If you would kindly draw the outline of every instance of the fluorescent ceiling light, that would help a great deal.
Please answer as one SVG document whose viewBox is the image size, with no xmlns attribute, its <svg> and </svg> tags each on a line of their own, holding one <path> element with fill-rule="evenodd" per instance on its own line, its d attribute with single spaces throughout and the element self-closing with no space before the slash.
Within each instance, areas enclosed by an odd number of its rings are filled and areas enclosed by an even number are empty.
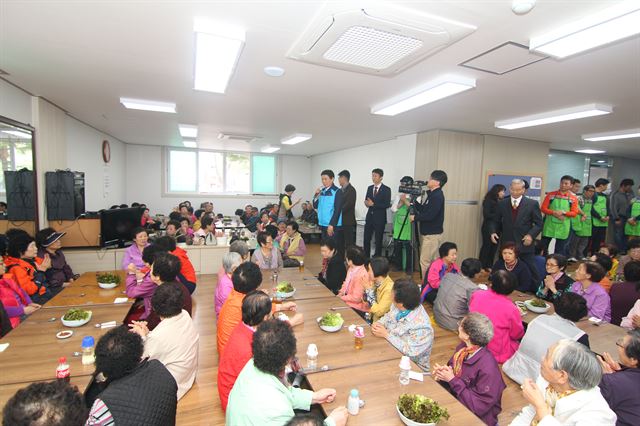
<svg viewBox="0 0 640 426">
<path fill-rule="evenodd" d="M 582 135 L 582 139 L 584 140 L 596 142 L 599 141 L 612 140 L 632 138 L 640 137 L 640 128 L 636 128 L 638 129 L 633 129 L 601 133 Z"/>
<path fill-rule="evenodd" d="M 580 150 L 575 150 L 576 153 L 591 154 L 601 154 L 607 152 L 603 150 L 589 149 L 582 149 Z"/>
<path fill-rule="evenodd" d="M 607 162 L 604 160 L 598 160 L 597 163 L 602 164 Z"/>
<path fill-rule="evenodd" d="M 559 58 L 563 58 L 640 33 L 640 3 L 636 0 L 622 2 L 599 12 L 540 36 L 531 38 L 529 45 L 531 50 L 536 51 Z"/>
<path fill-rule="evenodd" d="M 2 130 L 2 132 L 11 135 L 24 139 L 31 139 L 31 134 L 27 132 L 18 130 Z"/>
<path fill-rule="evenodd" d="M 191 125 L 179 124 L 179 129 L 180 135 L 184 138 L 197 138 L 198 132 L 198 127 L 194 125 Z"/>
<path fill-rule="evenodd" d="M 186 147 L 191 148 L 196 148 L 197 146 L 197 145 L 196 141 L 183 141 L 183 145 Z"/>
<path fill-rule="evenodd" d="M 294 145 L 303 142 L 312 138 L 312 134 L 309 134 L 297 133 L 295 134 L 287 137 L 283 139 L 281 139 L 281 143 L 287 145 Z"/>
<path fill-rule="evenodd" d="M 194 23 L 194 31 L 196 35 L 196 48 L 194 89 L 218 93 L 225 93 L 229 80 L 233 74 L 245 42 L 245 29 L 220 23 L 214 23 L 202 18 L 195 18 Z"/>
<path fill-rule="evenodd" d="M 598 104 L 587 104 L 578 106 L 562 109 L 505 120 L 495 121 L 495 127 L 509 130 L 535 126 L 590 117 L 612 113 L 612 107 L 608 105 Z"/>
<path fill-rule="evenodd" d="M 262 153 L 273 153 L 281 149 L 279 148 L 281 147 L 266 146 L 268 147 L 263 147 L 261 150 Z"/>
<path fill-rule="evenodd" d="M 401 113 L 470 89 L 476 87 L 475 79 L 469 79 L 451 76 L 432 81 L 411 90 L 386 101 L 371 108 L 371 113 L 381 115 L 394 116 Z"/>
<path fill-rule="evenodd" d="M 124 98 L 120 97 L 120 103 L 124 105 L 126 108 L 131 109 L 160 112 L 172 113 L 176 113 L 176 104 L 174 103 L 162 102 L 145 100 L 128 98 Z"/>
</svg>

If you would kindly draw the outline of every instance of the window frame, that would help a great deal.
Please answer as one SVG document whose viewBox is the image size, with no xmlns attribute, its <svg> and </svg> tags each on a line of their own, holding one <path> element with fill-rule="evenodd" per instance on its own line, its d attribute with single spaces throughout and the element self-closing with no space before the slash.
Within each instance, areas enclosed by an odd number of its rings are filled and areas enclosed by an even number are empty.
<svg viewBox="0 0 640 426">
<path fill-rule="evenodd" d="M 167 146 L 162 151 L 162 197 L 173 197 L 190 196 L 194 197 L 213 196 L 217 198 L 233 197 L 268 196 L 279 195 L 278 188 L 279 188 L 281 159 L 279 155 L 262 153 L 256 153 L 245 151 L 235 151 Z M 232 154 L 245 155 L 249 157 L 249 182 L 250 188 L 249 192 L 198 192 L 200 175 L 199 164 L 199 152 L 210 152 L 223 154 L 223 187 L 226 187 L 227 171 L 227 154 Z M 195 170 L 196 181 L 195 185 L 196 191 L 170 191 L 170 155 L 171 151 L 183 151 L 196 153 Z M 271 193 L 257 192 L 253 192 L 253 154 L 261 156 L 272 156 L 275 160 L 275 167 L 274 186 L 275 192 Z"/>
</svg>

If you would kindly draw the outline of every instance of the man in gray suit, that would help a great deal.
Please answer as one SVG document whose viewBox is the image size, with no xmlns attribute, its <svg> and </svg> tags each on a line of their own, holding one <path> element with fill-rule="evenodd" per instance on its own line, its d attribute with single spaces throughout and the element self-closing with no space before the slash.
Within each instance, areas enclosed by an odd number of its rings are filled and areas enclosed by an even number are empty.
<svg viewBox="0 0 640 426">
<path fill-rule="evenodd" d="M 496 221 L 492 223 L 493 227 L 491 237 L 492 243 L 497 244 L 499 238 L 502 243 L 510 241 L 515 242 L 519 253 L 519 259 L 528 265 L 532 275 L 533 282 L 537 287 L 543 277 L 540 277 L 535 264 L 535 240 L 541 231 L 543 222 L 540 207 L 538 202 L 524 196 L 525 184 L 522 179 L 513 179 L 510 186 L 510 196 L 503 199 L 498 204 Z"/>
</svg>

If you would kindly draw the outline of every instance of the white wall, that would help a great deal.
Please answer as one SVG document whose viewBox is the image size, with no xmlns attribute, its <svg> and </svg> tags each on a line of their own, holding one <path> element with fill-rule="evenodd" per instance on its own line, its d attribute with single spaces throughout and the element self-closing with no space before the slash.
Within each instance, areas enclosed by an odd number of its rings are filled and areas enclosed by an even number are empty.
<svg viewBox="0 0 640 426">
<path fill-rule="evenodd" d="M 31 96 L 22 90 L 0 79 L 0 115 L 25 124 L 32 124 Z"/>
<path fill-rule="evenodd" d="M 613 191 L 618 188 L 621 180 L 625 178 L 633 179 L 635 183 L 634 192 L 640 184 L 640 160 L 618 157 L 611 157 L 613 160 L 613 167 L 610 174 L 612 183 L 611 187 Z"/>
<path fill-rule="evenodd" d="M 111 205 L 124 203 L 126 199 L 125 182 L 126 152 L 124 143 L 98 131 L 82 123 L 70 116 L 66 116 L 67 167 L 73 171 L 85 172 L 85 203 L 87 211 L 95 211 L 112 206 Z M 104 163 L 102 156 L 102 140 L 109 140 L 111 151 L 111 160 L 109 164 Z M 105 187 L 105 178 L 109 184 Z"/>
<path fill-rule="evenodd" d="M 163 189 L 162 170 L 163 166 L 162 153 L 164 147 L 126 144 L 126 203 L 139 202 L 147 204 L 152 214 L 161 213 L 167 215 L 182 201 L 188 198 L 196 208 L 201 202 L 208 201 L 214 202 L 214 212 L 232 215 L 236 209 L 243 208 L 246 203 L 261 207 L 271 202 L 277 202 L 279 196 L 185 196 L 163 195 Z M 293 196 L 294 202 L 298 197 L 309 198 L 312 194 L 309 184 L 310 159 L 301 156 L 279 156 L 278 188 L 282 190 L 286 184 L 292 183 L 297 189 Z M 299 205 L 294 209 L 294 215 L 299 216 L 301 213 Z"/>
<path fill-rule="evenodd" d="M 366 217 L 366 209 L 364 202 L 367 187 L 372 184 L 371 179 L 371 170 L 375 168 L 381 168 L 384 172 L 383 182 L 392 189 L 392 201 L 396 194 L 400 179 L 404 176 L 408 175 L 413 177 L 415 170 L 414 160 L 416 149 L 416 134 L 409 134 L 390 140 L 314 156 L 311 159 L 311 170 L 310 183 L 313 190 L 321 185 L 320 173 L 325 169 L 332 169 L 336 175 L 336 186 L 337 184 L 337 174 L 344 169 L 349 170 L 351 175 L 351 183 L 357 191 L 356 214 L 357 219 Z"/>
</svg>

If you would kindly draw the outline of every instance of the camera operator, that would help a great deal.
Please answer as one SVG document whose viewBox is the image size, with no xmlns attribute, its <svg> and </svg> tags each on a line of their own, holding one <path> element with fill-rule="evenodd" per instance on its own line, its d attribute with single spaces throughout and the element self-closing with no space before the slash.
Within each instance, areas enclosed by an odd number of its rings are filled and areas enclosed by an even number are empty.
<svg viewBox="0 0 640 426">
<path fill-rule="evenodd" d="M 410 216 L 410 220 L 419 222 L 420 233 L 422 237 L 420 259 L 421 272 L 423 276 L 428 270 L 430 264 L 434 259 L 442 240 L 445 203 L 445 199 L 442 188 L 448 180 L 447 175 L 443 170 L 433 170 L 427 182 L 427 189 L 426 194 L 421 201 L 414 204 L 415 210 L 415 214 Z"/>
<path fill-rule="evenodd" d="M 390 210 L 394 213 L 393 224 L 393 236 L 395 245 L 394 254 L 394 262 L 400 269 L 405 271 L 410 276 L 413 272 L 413 253 L 411 245 L 412 233 L 412 223 L 409 219 L 411 202 L 411 195 L 406 193 L 398 192 Z M 406 176 L 401 179 L 400 189 L 413 184 L 413 178 Z"/>
</svg>

